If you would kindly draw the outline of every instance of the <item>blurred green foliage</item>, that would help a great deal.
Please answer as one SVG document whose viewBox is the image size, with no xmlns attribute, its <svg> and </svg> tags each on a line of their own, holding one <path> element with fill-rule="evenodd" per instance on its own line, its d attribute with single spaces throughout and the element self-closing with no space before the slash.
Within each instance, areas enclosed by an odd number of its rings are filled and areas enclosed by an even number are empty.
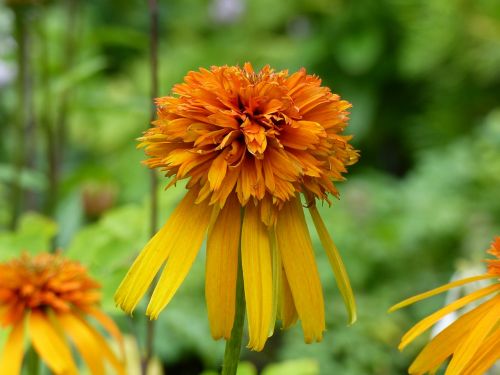
<svg viewBox="0 0 500 375">
<path fill-rule="evenodd" d="M 436 298 L 390 316 L 385 312 L 390 305 L 410 295 L 437 286 L 450 278 L 460 258 L 477 265 L 500 225 L 500 101 L 500 2 L 493 0 L 465 1 L 388 1 L 296 0 L 270 3 L 264 0 L 160 0 L 160 95 L 168 95 L 171 88 L 189 70 L 204 66 L 252 62 L 257 68 L 267 63 L 278 69 L 295 70 L 303 66 L 323 78 L 324 83 L 353 103 L 350 132 L 362 154 L 361 162 L 351 168 L 347 183 L 340 183 L 341 200 L 320 209 L 349 269 L 359 308 L 359 321 L 350 328 L 326 257 L 312 232 L 325 294 L 328 330 L 322 344 L 304 345 L 299 326 L 287 332 L 277 332 L 261 354 L 244 351 L 242 374 L 308 374 L 402 374 L 420 346 L 415 344 L 401 354 L 396 349 L 399 338 L 411 324 L 443 303 L 443 298 Z M 116 317 L 124 331 L 137 336 L 142 345 L 145 334 L 144 306 L 129 320 L 114 307 L 112 296 L 123 275 L 149 236 L 149 174 L 140 163 L 144 157 L 135 140 L 148 125 L 150 108 L 149 31 L 148 13 L 144 2 L 103 1 L 42 2 L 25 10 L 30 21 L 28 29 L 35 140 L 29 151 L 31 165 L 18 169 L 19 113 L 30 108 L 18 102 L 16 87 L 16 43 L 14 39 L 14 11 L 0 3 L 0 192 L 0 261 L 25 251 L 38 252 L 55 246 L 63 248 L 68 257 L 81 261 L 103 285 L 103 307 Z M 220 366 L 224 344 L 210 339 L 204 300 L 204 253 L 203 249 L 185 283 L 157 323 L 155 350 L 171 374 L 214 373 Z M 182 185 L 163 192 L 166 181 L 160 180 L 160 220 L 165 220 L 184 192 Z M 58 193 L 52 197 L 50 168 L 51 132 L 60 138 Z M 23 214 L 15 229 L 10 228 L 12 199 L 11 189 L 18 185 L 24 193 Z"/>
</svg>

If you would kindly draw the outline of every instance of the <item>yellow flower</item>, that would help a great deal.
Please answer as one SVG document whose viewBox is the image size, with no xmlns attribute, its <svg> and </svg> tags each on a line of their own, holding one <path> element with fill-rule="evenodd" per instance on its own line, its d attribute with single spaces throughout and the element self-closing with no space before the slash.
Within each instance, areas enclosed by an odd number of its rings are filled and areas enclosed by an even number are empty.
<svg viewBox="0 0 500 375">
<path fill-rule="evenodd" d="M 494 279 L 493 284 L 482 288 L 453 302 L 424 319 L 409 330 L 402 338 L 399 349 L 403 349 L 417 337 L 436 323 L 445 316 L 477 300 L 488 297 L 488 299 L 464 314 L 430 341 L 423 349 L 409 368 L 409 374 L 434 374 L 449 357 L 451 357 L 445 375 L 476 375 L 483 374 L 500 359 L 500 240 L 497 236 L 488 252 L 498 258 L 488 261 L 488 273 L 456 281 L 408 299 L 392 307 L 389 311 L 393 311 L 459 286 L 479 280 Z"/>
<path fill-rule="evenodd" d="M 148 305 L 147 314 L 154 320 L 169 302 L 188 273 L 207 232 L 206 299 L 212 336 L 217 339 L 230 337 L 235 311 L 235 296 L 238 262 L 241 257 L 249 331 L 249 348 L 260 351 L 274 328 L 276 317 L 281 319 L 283 327 L 288 327 L 300 318 L 306 342 L 320 341 L 325 328 L 324 303 L 312 245 L 302 208 L 300 193 L 304 195 L 322 242 L 333 266 L 340 289 L 348 307 L 351 322 L 355 321 L 355 303 L 344 266 L 315 206 L 315 199 L 328 201 L 329 195 L 339 196 L 333 181 L 342 180 L 345 166 L 357 162 L 358 154 L 348 142 L 351 138 L 340 134 L 347 125 L 349 104 L 322 86 L 319 77 L 306 74 L 304 69 L 291 75 L 286 71 L 276 72 L 267 66 L 257 73 L 248 62 L 243 68 L 223 66 L 191 72 L 173 89 L 174 95 L 157 99 L 158 119 L 140 140 L 149 158 L 145 163 L 152 168 L 159 168 L 173 178 L 169 186 L 182 179 L 188 179 L 188 192 L 162 229 L 150 240 L 134 263 L 117 291 L 115 298 L 118 305 L 127 312 L 134 310 L 161 267 L 166 264 Z"/>
<path fill-rule="evenodd" d="M 95 319 L 122 345 L 122 336 L 112 320 L 96 307 L 100 297 L 97 291 L 100 285 L 88 277 L 85 269 L 80 264 L 65 259 L 58 254 L 45 253 L 32 257 L 24 253 L 21 258 L 0 264 L 0 325 L 11 328 L 7 341 L 0 355 L 0 375 L 20 375 L 24 351 L 24 336 L 28 335 L 30 343 L 38 354 L 54 374 L 70 375 L 79 373 L 71 353 L 71 346 L 66 338 L 69 338 L 80 353 L 92 373 L 97 375 L 105 373 L 104 361 L 108 361 L 118 374 L 125 374 L 124 366 L 108 345 L 105 339 L 85 318 L 89 317 Z"/>
</svg>

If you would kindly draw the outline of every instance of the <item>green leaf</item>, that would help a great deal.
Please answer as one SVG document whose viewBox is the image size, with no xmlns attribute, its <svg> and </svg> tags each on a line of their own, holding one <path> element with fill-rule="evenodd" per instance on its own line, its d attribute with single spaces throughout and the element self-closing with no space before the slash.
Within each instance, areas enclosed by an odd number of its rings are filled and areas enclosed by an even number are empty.
<svg viewBox="0 0 500 375">
<path fill-rule="evenodd" d="M 42 173 L 38 171 L 31 169 L 27 169 L 25 168 L 20 171 L 13 165 L 5 164 L 0 164 L 0 181 L 11 184 L 15 184 L 27 189 L 37 191 L 43 191 L 47 184 L 47 180 L 46 176 Z"/>
<path fill-rule="evenodd" d="M 236 374 L 237 375 L 257 375 L 257 370 L 253 364 L 251 362 L 243 361 L 238 364 L 238 368 Z M 220 373 L 219 372 L 212 370 L 205 370 L 207 371 L 203 371 L 200 375 L 217 375 Z"/>
<path fill-rule="evenodd" d="M 280 375 L 284 374 L 291 375 L 316 375 L 320 374 L 318 362 L 313 359 L 296 359 L 282 362 L 283 363 L 272 364 L 268 366 L 263 370 L 262 375 Z"/>
<path fill-rule="evenodd" d="M 0 261 L 5 260 L 19 255 L 23 252 L 27 252 L 31 254 L 35 254 L 51 250 L 51 242 L 57 232 L 57 225 L 53 220 L 36 213 L 30 212 L 22 216 L 20 220 L 18 229 L 16 231 L 0 233 Z"/>
<path fill-rule="evenodd" d="M 62 76 L 55 82 L 54 87 L 54 92 L 58 94 L 64 92 L 70 88 L 77 86 L 81 82 L 95 75 L 99 72 L 104 69 L 106 65 L 104 57 L 95 57 L 84 61 L 79 64 L 75 65 L 72 69 Z"/>
<path fill-rule="evenodd" d="M 85 227 L 76 234 L 66 250 L 65 255 L 70 258 L 78 261 L 87 267 L 92 277 L 101 282 L 102 286 L 103 304 L 104 310 L 115 311 L 113 300 L 113 295 L 120 282 L 138 251 L 146 240 L 146 223 L 144 210 L 140 206 L 130 205 L 110 211 L 97 223 Z"/>
</svg>

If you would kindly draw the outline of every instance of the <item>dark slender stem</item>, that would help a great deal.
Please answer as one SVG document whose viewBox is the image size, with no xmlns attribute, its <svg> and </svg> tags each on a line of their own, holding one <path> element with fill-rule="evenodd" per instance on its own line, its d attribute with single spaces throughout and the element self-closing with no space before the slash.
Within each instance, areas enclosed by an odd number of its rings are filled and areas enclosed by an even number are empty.
<svg viewBox="0 0 500 375">
<path fill-rule="evenodd" d="M 40 128 L 45 138 L 46 174 L 48 183 L 45 192 L 43 210 L 46 215 L 50 217 L 54 217 L 59 189 L 58 146 L 53 122 L 52 109 L 52 95 L 50 83 L 50 77 L 49 42 L 46 13 L 47 9 L 47 5 L 42 3 L 39 8 L 38 37 L 40 49 L 40 81 L 41 103 L 39 117 Z M 57 248 L 57 237 L 54 237 L 51 242 L 51 251 L 55 252 Z"/>
<path fill-rule="evenodd" d="M 237 371 L 240 355 L 242 343 L 243 332 L 245 313 L 245 303 L 244 288 L 241 262 L 241 258 L 238 263 L 238 271 L 236 291 L 236 308 L 234 321 L 230 339 L 226 343 L 222 371 L 222 375 L 235 375 Z"/>
<path fill-rule="evenodd" d="M 30 191 L 26 191 L 22 186 L 21 176 L 25 168 L 31 168 L 34 166 L 35 154 L 35 146 L 34 142 L 35 138 L 35 127 L 33 115 L 33 106 L 32 83 L 29 62 L 29 29 L 27 25 L 27 20 L 29 9 L 23 6 L 13 6 L 15 17 L 15 35 L 18 49 L 17 58 L 18 77 L 17 81 L 18 101 L 17 138 L 16 150 L 17 154 L 15 164 L 15 176 L 12 182 L 11 199 L 12 208 L 11 223 L 12 228 L 16 227 L 19 216 L 25 207 L 34 208 L 35 202 L 34 196 Z"/>
<path fill-rule="evenodd" d="M 158 96 L 158 44 L 159 12 L 157 0 L 149 0 L 150 26 L 150 63 L 151 83 L 150 106 L 151 104 L 150 121 L 154 121 L 156 114 L 156 107 L 154 101 Z M 158 199 L 157 188 L 158 184 L 157 177 L 154 170 L 150 170 L 150 232 L 152 237 L 156 233 L 157 227 L 158 205 Z M 155 320 L 147 320 L 145 354 L 142 363 L 142 374 L 146 375 L 149 363 L 154 351 L 154 336 Z"/>
<path fill-rule="evenodd" d="M 150 122 L 154 121 L 156 114 L 156 106 L 154 102 L 158 95 L 158 45 L 159 43 L 158 38 L 159 16 L 158 4 L 157 0 L 149 0 L 149 8 L 151 21 L 150 30 L 150 60 L 151 82 L 151 90 L 150 103 L 151 107 L 150 116 Z M 157 177 L 153 170 L 151 172 L 151 202 L 150 231 L 151 235 L 155 235 L 157 228 L 158 199 L 157 196 Z"/>
<path fill-rule="evenodd" d="M 27 126 L 27 113 L 24 108 L 26 103 L 27 98 L 28 80 L 27 75 L 28 53 L 26 22 L 26 8 L 17 6 L 13 8 L 15 17 L 15 34 L 17 46 L 17 93 L 18 99 L 17 124 L 17 136 L 15 164 L 15 176 L 12 182 L 11 197 L 12 208 L 10 225 L 13 230 L 16 226 L 20 215 L 23 209 L 22 199 L 23 195 L 23 189 L 21 183 L 21 175 L 26 163 L 26 142 L 25 133 Z"/>
<path fill-rule="evenodd" d="M 68 73 L 73 66 L 77 49 L 77 38 L 79 31 L 79 13 L 81 12 L 80 5 L 78 0 L 69 0 L 66 2 L 67 10 L 67 23 L 66 38 L 64 42 L 65 58 L 65 63 L 63 67 L 63 73 Z M 57 186 L 62 167 L 62 162 L 65 158 L 65 149 L 67 134 L 68 111 L 71 89 L 68 88 L 60 94 L 59 100 L 58 117 L 56 121 L 56 133 L 57 139 L 55 161 L 56 165 L 54 179 L 55 177 L 55 185 Z"/>
<path fill-rule="evenodd" d="M 38 30 L 40 50 L 40 64 L 41 68 L 40 81 L 41 96 L 40 119 L 40 126 L 44 133 L 46 145 L 47 173 L 48 184 L 45 197 L 44 212 L 51 217 L 54 213 L 58 192 L 58 177 L 57 154 L 57 147 L 52 120 L 51 112 L 52 106 L 52 95 L 50 85 L 49 45 L 46 22 L 46 4 L 40 5 L 40 21 L 38 25 Z"/>
<path fill-rule="evenodd" d="M 35 118 L 34 99 L 35 101 L 34 88 L 35 90 L 33 75 L 34 71 L 33 67 L 31 53 L 32 46 L 35 45 L 36 41 L 33 43 L 31 39 L 35 36 L 30 26 L 33 22 L 34 14 L 31 12 L 25 14 L 24 22 L 25 33 L 25 51 L 24 60 L 25 68 L 24 81 L 25 101 L 20 109 L 26 112 L 24 133 L 25 141 L 25 166 L 28 171 L 33 171 L 36 169 L 37 149 L 37 126 Z M 37 210 L 37 196 L 33 189 L 27 188 L 24 195 L 25 203 L 26 210 Z"/>
</svg>

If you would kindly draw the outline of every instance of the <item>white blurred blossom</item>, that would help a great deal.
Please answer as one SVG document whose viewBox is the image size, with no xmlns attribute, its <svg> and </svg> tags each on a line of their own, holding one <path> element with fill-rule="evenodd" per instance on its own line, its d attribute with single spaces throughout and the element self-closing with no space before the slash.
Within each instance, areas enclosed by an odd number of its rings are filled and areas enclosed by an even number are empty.
<svg viewBox="0 0 500 375">
<path fill-rule="evenodd" d="M 232 23 L 237 21 L 243 13 L 245 9 L 245 4 L 244 0 L 213 0 L 210 6 L 210 14 L 213 20 L 219 23 Z"/>
</svg>

